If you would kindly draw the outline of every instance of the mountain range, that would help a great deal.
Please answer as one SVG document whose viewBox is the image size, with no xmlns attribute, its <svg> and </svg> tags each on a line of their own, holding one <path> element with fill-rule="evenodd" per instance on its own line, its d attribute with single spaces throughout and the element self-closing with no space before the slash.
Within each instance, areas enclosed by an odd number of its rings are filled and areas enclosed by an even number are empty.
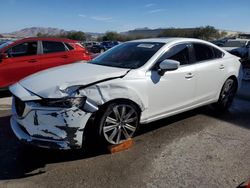
<svg viewBox="0 0 250 188">
<path fill-rule="evenodd" d="M 54 35 L 58 35 L 66 33 L 71 31 L 68 31 L 61 29 L 49 27 L 32 27 L 28 28 L 25 28 L 18 31 L 13 32 L 9 33 L 0 33 L 0 37 L 9 37 L 16 38 L 33 37 L 37 36 L 38 33 L 45 34 Z M 122 32 L 121 34 L 129 36 L 134 36 L 134 37 L 138 36 L 151 37 L 157 37 L 163 30 L 164 32 L 164 28 L 155 29 L 143 28 L 137 28 L 139 29 L 129 30 L 131 31 Z M 84 32 L 86 33 L 88 37 L 86 38 L 90 39 L 94 39 L 104 35 L 104 33 Z M 229 31 L 225 31 L 230 35 L 236 35 L 240 33 L 240 32 Z"/>
<path fill-rule="evenodd" d="M 54 28 L 50 27 L 29 27 L 31 28 L 26 28 L 16 31 L 8 33 L 0 33 L 0 36 L 9 37 L 21 38 L 28 37 L 36 37 L 38 33 L 40 33 L 44 35 L 48 34 L 51 35 L 59 35 L 64 34 L 71 31 L 67 31 L 63 29 Z M 99 36 L 100 35 L 104 35 L 100 33 L 95 33 L 85 32 L 90 35 L 95 35 Z"/>
</svg>

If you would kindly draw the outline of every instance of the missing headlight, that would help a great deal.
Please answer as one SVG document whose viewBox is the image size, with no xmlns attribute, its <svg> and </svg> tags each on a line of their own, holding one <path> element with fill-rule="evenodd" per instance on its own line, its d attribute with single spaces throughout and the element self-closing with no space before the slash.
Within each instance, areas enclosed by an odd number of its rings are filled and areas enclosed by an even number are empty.
<svg viewBox="0 0 250 188">
<path fill-rule="evenodd" d="M 87 98 L 85 97 L 66 97 L 68 98 L 52 99 L 45 99 L 40 102 L 41 105 L 51 107 L 68 108 L 75 107 L 79 108 L 83 106 L 85 103 Z"/>
</svg>

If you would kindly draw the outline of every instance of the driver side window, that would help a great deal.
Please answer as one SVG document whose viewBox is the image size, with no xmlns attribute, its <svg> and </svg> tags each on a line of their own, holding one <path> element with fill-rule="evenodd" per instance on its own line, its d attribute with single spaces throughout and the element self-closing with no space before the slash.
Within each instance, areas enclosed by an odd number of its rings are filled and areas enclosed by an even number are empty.
<svg viewBox="0 0 250 188">
<path fill-rule="evenodd" d="M 15 46 L 7 50 L 7 53 L 9 57 L 18 57 L 25 56 L 36 55 L 37 53 L 37 42 L 24 42 L 26 43 L 22 43 Z"/>
<path fill-rule="evenodd" d="M 185 65 L 190 64 L 190 60 L 189 49 L 187 44 L 179 44 L 171 48 L 164 54 L 162 56 L 158 62 L 160 62 L 166 59 L 168 59 L 175 60 L 180 62 L 180 65 Z"/>
</svg>

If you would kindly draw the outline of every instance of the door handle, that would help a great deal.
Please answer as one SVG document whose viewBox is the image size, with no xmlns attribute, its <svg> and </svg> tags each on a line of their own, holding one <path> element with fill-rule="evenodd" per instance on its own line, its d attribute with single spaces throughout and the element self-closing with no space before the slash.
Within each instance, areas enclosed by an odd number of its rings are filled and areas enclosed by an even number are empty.
<svg viewBox="0 0 250 188">
<path fill-rule="evenodd" d="M 27 61 L 30 63 L 36 63 L 37 61 L 38 60 L 32 59 Z"/>
<path fill-rule="evenodd" d="M 219 67 L 219 69 L 224 69 L 225 67 L 222 63 Z"/>
<path fill-rule="evenodd" d="M 194 76 L 193 73 L 187 73 L 185 76 L 186 79 L 194 78 L 192 77 Z"/>
</svg>

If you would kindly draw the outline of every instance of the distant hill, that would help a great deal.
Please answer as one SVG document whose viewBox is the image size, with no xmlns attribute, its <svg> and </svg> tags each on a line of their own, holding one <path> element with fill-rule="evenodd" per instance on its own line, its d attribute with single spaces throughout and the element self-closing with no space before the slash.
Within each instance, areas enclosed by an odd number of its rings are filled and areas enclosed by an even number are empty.
<svg viewBox="0 0 250 188">
<path fill-rule="evenodd" d="M 47 27 L 49 28 L 45 27 L 32 27 L 30 28 L 25 28 L 18 31 L 13 32 L 11 33 L 5 34 L 3 35 L 8 35 L 16 37 L 33 37 L 37 36 L 38 33 L 44 34 L 57 35 L 61 34 L 66 33 L 66 31 L 62 29 Z"/>
<path fill-rule="evenodd" d="M 28 28 L 25 28 L 18 31 L 13 32 L 9 33 L 6 33 L 0 34 L 0 38 L 2 35 L 2 37 L 19 38 L 32 37 L 36 37 L 38 33 L 40 33 L 44 35 L 48 34 L 49 35 L 59 35 L 64 34 L 71 31 L 67 31 L 62 29 L 47 27 L 32 27 Z M 86 32 L 88 38 L 98 38 L 99 36 L 103 36 L 103 34 L 101 33 L 96 33 Z"/>
</svg>

